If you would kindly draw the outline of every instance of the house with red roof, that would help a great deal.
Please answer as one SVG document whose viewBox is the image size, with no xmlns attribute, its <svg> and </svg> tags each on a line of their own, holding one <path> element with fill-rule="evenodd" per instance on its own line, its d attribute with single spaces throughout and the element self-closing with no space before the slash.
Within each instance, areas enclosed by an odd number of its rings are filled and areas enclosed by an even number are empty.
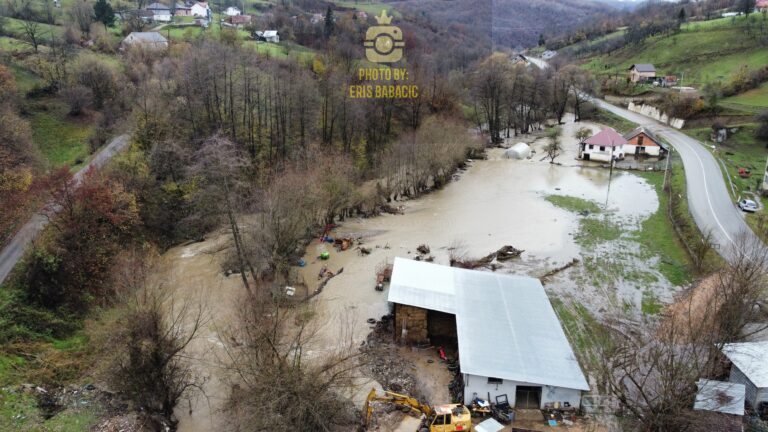
<svg viewBox="0 0 768 432">
<path fill-rule="evenodd" d="M 628 144 L 626 139 L 612 128 L 606 127 L 598 133 L 583 141 L 580 146 L 579 153 L 579 157 L 584 160 L 588 160 L 608 162 L 612 160 L 620 160 L 624 158 L 625 154 L 624 146 Z"/>
<path fill-rule="evenodd" d="M 756 3 L 756 9 L 761 11 L 768 10 L 768 0 L 758 0 Z"/>
</svg>

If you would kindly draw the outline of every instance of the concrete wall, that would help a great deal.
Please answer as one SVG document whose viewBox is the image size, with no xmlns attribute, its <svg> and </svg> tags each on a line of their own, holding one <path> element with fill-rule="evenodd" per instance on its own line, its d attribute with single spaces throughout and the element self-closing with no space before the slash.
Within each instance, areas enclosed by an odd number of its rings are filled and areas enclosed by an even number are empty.
<svg viewBox="0 0 768 432">
<path fill-rule="evenodd" d="M 406 305 L 396 304 L 394 317 L 395 321 L 395 338 L 399 341 L 405 343 L 418 343 L 427 341 L 428 337 L 428 310 L 421 308 Z M 402 338 L 404 327 L 406 331 L 405 338 Z"/>
<path fill-rule="evenodd" d="M 541 386 L 541 409 L 547 403 L 559 402 L 562 404 L 567 401 L 571 406 L 579 408 L 581 401 L 581 392 L 580 390 L 513 381 L 509 380 L 505 380 L 500 384 L 488 383 L 488 378 L 481 376 L 468 374 L 464 374 L 464 403 L 468 405 L 472 401 L 474 392 L 480 399 L 487 399 L 490 392 L 491 402 L 495 402 L 496 396 L 506 394 L 508 398 L 510 405 L 515 406 L 516 386 Z"/>
<path fill-rule="evenodd" d="M 634 112 L 650 117 L 680 130 L 685 124 L 685 120 L 671 117 L 661 111 L 657 108 L 649 105 L 641 104 L 637 105 L 632 102 L 630 102 L 627 109 Z"/>
<path fill-rule="evenodd" d="M 611 147 L 605 147 L 606 150 L 600 151 L 600 146 L 594 145 L 592 149 L 589 148 L 591 144 L 584 144 L 584 148 L 582 154 L 582 158 L 585 159 L 584 155 L 589 154 L 589 160 L 595 161 L 610 162 L 611 160 Z M 625 154 L 624 146 L 617 146 L 613 148 L 613 154 L 619 159 L 623 159 Z"/>
</svg>

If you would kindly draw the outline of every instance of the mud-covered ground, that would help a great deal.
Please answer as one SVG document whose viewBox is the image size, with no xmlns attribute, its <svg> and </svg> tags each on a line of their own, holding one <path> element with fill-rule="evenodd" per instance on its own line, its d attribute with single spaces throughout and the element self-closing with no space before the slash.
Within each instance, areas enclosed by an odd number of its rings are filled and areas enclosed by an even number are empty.
<svg viewBox="0 0 768 432">
<path fill-rule="evenodd" d="M 657 268 L 660 258 L 641 246 L 636 237 L 644 221 L 659 209 L 659 200 L 653 186 L 642 177 L 628 172 L 614 171 L 609 185 L 609 170 L 598 166 L 583 166 L 576 158 L 578 145 L 573 136 L 578 129 L 587 126 L 597 133 L 599 125 L 569 122 L 563 126 L 563 152 L 554 165 L 543 159 L 546 140 L 528 136 L 509 139 L 508 146 L 518 142 L 529 142 L 536 152 L 529 160 L 512 160 L 503 158 L 503 149 L 490 149 L 487 160 L 470 161 L 469 167 L 444 188 L 414 200 L 395 203 L 404 207 L 404 214 L 345 220 L 331 235 L 360 238 L 371 254 L 363 255 L 354 247 L 342 253 L 315 238 L 308 247 L 304 259 L 308 265 L 298 270 L 311 290 L 319 283 L 318 274 L 323 266 L 334 272 L 343 271 L 327 283 L 322 292 L 311 300 L 317 321 L 322 325 L 317 343 L 306 352 L 310 356 L 322 356 L 335 349 L 341 334 L 350 335 L 362 345 L 371 331 L 370 319 L 378 320 L 389 313 L 386 289 L 382 292 L 374 290 L 376 269 L 398 257 L 414 258 L 419 244 L 428 244 L 435 263 L 448 265 L 450 249 L 460 248 L 469 257 L 481 257 L 507 244 L 525 250 L 521 257 L 505 263 L 496 271 L 539 277 L 576 259 L 578 264 L 547 279 L 545 288 L 552 298 L 582 305 L 596 317 L 619 310 L 631 315 L 641 315 L 649 297 L 659 303 L 669 302 L 677 289 Z M 219 337 L 234 315 L 241 284 L 237 275 L 226 277 L 220 272 L 227 236 L 220 233 L 203 242 L 171 249 L 164 256 L 165 274 L 180 289 L 179 296 L 207 302 L 210 306 L 211 322 L 193 348 L 199 366 L 210 378 L 206 384 L 209 397 L 193 406 L 190 415 L 187 407 L 179 407 L 180 432 L 207 430 L 221 421 L 218 409 L 225 395 L 217 364 L 223 344 Z M 555 203 L 547 197 L 555 195 L 576 198 L 600 210 L 596 213 L 585 214 Z M 371 386 L 379 387 L 373 375 L 370 382 L 362 382 L 355 398 L 360 404 Z M 323 250 L 330 252 L 330 259 L 322 262 L 318 257 Z M 414 365 L 420 360 L 404 357 Z M 440 389 L 432 389 L 435 396 L 440 397 Z"/>
</svg>

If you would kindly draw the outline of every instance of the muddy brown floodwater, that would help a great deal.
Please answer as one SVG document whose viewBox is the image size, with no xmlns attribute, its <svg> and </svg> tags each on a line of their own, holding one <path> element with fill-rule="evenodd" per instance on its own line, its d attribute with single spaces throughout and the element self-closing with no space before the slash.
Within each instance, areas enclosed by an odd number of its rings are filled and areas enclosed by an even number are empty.
<svg viewBox="0 0 768 432">
<path fill-rule="evenodd" d="M 569 121 L 563 127 L 564 154 L 556 160 L 563 165 L 551 165 L 544 157 L 545 140 L 527 136 L 509 139 L 509 146 L 520 141 L 532 144 L 536 152 L 530 160 L 512 160 L 503 158 L 503 149 L 490 149 L 488 159 L 471 162 L 469 168 L 442 189 L 417 199 L 401 203 L 405 208 L 404 214 L 346 220 L 332 235 L 360 236 L 372 253 L 362 257 L 353 249 L 341 253 L 315 239 L 308 247 L 304 258 L 307 265 L 298 271 L 313 290 L 322 265 L 335 272 L 344 267 L 343 273 L 330 280 L 322 292 L 311 301 L 316 308 L 316 318 L 322 325 L 319 338 L 307 352 L 309 356 L 322 356 L 339 346 L 339 335 L 350 335 L 361 344 L 370 331 L 369 318 L 378 319 L 389 312 L 387 291 L 379 292 L 374 289 L 376 267 L 397 257 L 415 257 L 418 244 L 429 244 L 436 263 L 448 265 L 450 247 L 460 243 L 470 257 L 480 257 L 508 244 L 525 251 L 521 257 L 505 265 L 500 271 L 539 277 L 550 270 L 593 251 L 584 250 L 573 240 L 579 226 L 579 215 L 556 207 L 544 199 L 545 195 L 556 194 L 585 198 L 607 206 L 606 211 L 612 219 L 631 230 L 658 209 L 659 202 L 654 188 L 642 178 L 631 173 L 614 171 L 608 196 L 609 171 L 601 167 L 583 165 L 576 159 L 577 143 L 573 136 L 580 127 L 591 127 L 596 133 L 600 127 L 586 122 L 576 123 Z M 196 348 L 201 354 L 200 368 L 207 369 L 213 377 L 207 385 L 213 396 L 211 406 L 199 403 L 190 416 L 183 407 L 176 411 L 181 417 L 180 432 L 208 430 L 218 422 L 216 410 L 224 393 L 217 375 L 215 356 L 221 345 L 216 329 L 227 325 L 236 304 L 234 293 L 241 289 L 238 277 L 221 275 L 218 255 L 206 253 L 220 248 L 221 237 L 204 242 L 173 249 L 165 255 L 167 264 L 174 273 L 184 275 L 184 280 L 216 292 L 211 326 Z M 622 298 L 637 300 L 641 294 L 638 287 L 620 283 L 607 292 L 605 287 L 596 287 L 576 280 L 582 269 L 573 268 L 552 278 L 545 287 L 550 295 L 573 297 L 596 313 Z M 671 298 L 672 286 L 661 276 L 652 288 L 657 297 L 663 300 Z M 613 249 L 631 249 L 638 246 L 622 240 Z M 355 397 L 358 403 L 372 384 L 365 383 Z M 317 257 L 324 250 L 330 252 L 330 260 L 320 261 Z"/>
</svg>

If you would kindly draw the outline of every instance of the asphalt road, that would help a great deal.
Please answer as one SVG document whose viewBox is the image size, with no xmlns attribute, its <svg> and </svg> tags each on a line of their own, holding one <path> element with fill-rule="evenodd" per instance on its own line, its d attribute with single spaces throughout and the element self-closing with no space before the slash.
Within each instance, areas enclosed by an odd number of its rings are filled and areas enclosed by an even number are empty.
<svg viewBox="0 0 768 432">
<path fill-rule="evenodd" d="M 48 223 L 48 217 L 42 213 L 35 213 L 30 219 L 15 235 L 7 245 L 0 252 L 0 283 L 2 283 L 14 267 L 22 258 L 27 249 L 37 236 Z M 76 184 L 79 185 L 82 181 L 86 172 L 92 168 L 97 169 L 101 167 L 116 154 L 126 148 L 130 141 L 130 135 L 124 134 L 114 138 L 91 159 L 86 165 L 73 175 Z"/>
<path fill-rule="evenodd" d="M 711 232 L 713 241 L 720 255 L 728 260 L 734 257 L 735 248 L 754 241 L 759 241 L 754 233 L 748 226 L 743 215 L 730 196 L 721 170 L 716 160 L 702 143 L 667 125 L 645 116 L 613 105 L 599 99 L 593 99 L 594 103 L 601 108 L 645 127 L 654 133 L 665 138 L 680 155 L 685 169 L 689 210 L 702 233 Z"/>
</svg>

